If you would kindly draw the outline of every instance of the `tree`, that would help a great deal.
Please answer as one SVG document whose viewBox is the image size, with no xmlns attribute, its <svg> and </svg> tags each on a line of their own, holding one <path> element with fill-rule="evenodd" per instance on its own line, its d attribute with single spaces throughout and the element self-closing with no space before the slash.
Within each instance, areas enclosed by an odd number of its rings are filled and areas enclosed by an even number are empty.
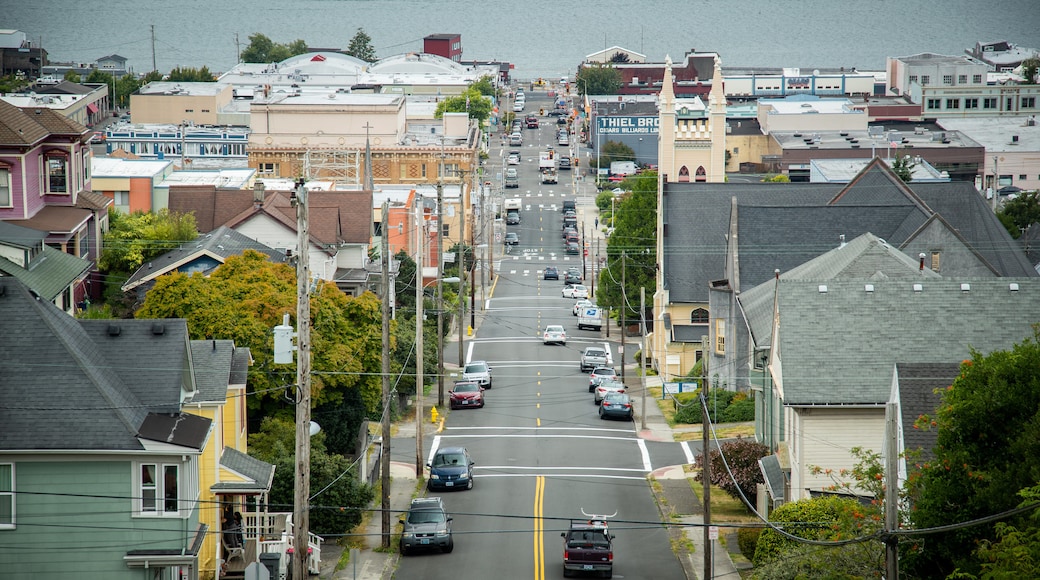
<svg viewBox="0 0 1040 580">
<path fill-rule="evenodd" d="M 270 38 L 260 33 L 255 33 L 249 36 L 250 43 L 241 53 L 240 58 L 242 62 L 251 63 L 264 63 L 279 62 L 296 55 L 306 53 L 308 49 L 304 41 L 298 39 L 286 45 L 273 42 Z"/>
<path fill-rule="evenodd" d="M 718 448 L 709 451 L 709 467 L 710 483 L 718 487 L 734 498 L 739 499 L 741 494 L 753 503 L 757 493 L 757 484 L 765 483 L 757 460 L 770 454 L 770 449 L 766 446 L 749 439 L 738 438 L 737 440 L 724 443 Z M 698 456 L 698 464 L 703 465 L 703 454 Z M 703 481 L 701 472 L 694 477 L 698 481 Z M 727 462 L 729 466 L 729 472 L 726 468 Z M 726 463 L 722 462 L 724 455 Z M 732 471 L 733 477 L 729 476 Z"/>
<path fill-rule="evenodd" d="M 250 390 L 256 394 L 248 399 L 249 408 L 258 416 L 294 416 L 295 409 L 285 400 L 295 398 L 295 365 L 273 365 L 273 327 L 282 323 L 283 314 L 296 315 L 296 271 L 288 265 L 270 262 L 263 253 L 248 251 L 241 255 L 232 256 L 209 275 L 176 273 L 160 276 L 136 314 L 136 318 L 186 318 L 191 339 L 231 339 L 237 346 L 249 348 L 255 362 L 249 373 Z M 319 282 L 311 294 L 312 397 L 315 407 L 340 414 L 345 404 L 354 405 L 357 417 L 378 417 L 381 406 L 381 304 L 371 291 L 357 297 L 347 296 L 331 282 Z M 344 419 L 343 433 L 356 433 L 358 422 L 350 423 L 351 415 Z M 332 450 L 344 452 L 337 444 Z"/>
<path fill-rule="evenodd" d="M 477 120 L 482 124 L 490 116 L 493 104 L 490 98 L 484 96 L 476 89 L 470 85 L 465 92 L 459 95 L 445 98 L 438 103 L 435 112 L 435 118 L 442 119 L 444 112 L 468 112 L 469 118 Z"/>
<path fill-rule="evenodd" d="M 914 158 L 907 154 L 900 155 L 898 153 L 891 166 L 893 171 L 904 183 L 908 183 L 912 181 L 913 177 L 912 175 L 913 171 L 918 165 Z"/>
<path fill-rule="evenodd" d="M 629 63 L 630 59 L 628 54 L 620 51 L 611 56 L 610 61 L 612 63 Z"/>
<path fill-rule="evenodd" d="M 1035 510 L 1028 515 L 1028 520 L 1022 528 L 1005 522 L 998 522 L 995 526 L 997 541 L 983 540 L 980 544 L 977 553 L 981 561 L 982 577 L 987 579 L 1008 578 L 1040 578 L 1040 525 L 1040 510 Z M 1040 501 L 1040 485 L 1021 491 L 1019 495 L 1023 498 L 1022 507 L 1028 504 L 1037 505 Z"/>
<path fill-rule="evenodd" d="M 616 141 L 608 140 L 600 146 L 599 156 L 594 162 L 596 168 L 609 168 L 612 162 L 623 161 L 636 161 L 636 156 L 634 150 L 628 145 L 624 143 Z"/>
<path fill-rule="evenodd" d="M 497 89 L 492 80 L 492 77 L 488 75 L 484 75 L 479 79 L 473 82 L 470 86 L 470 88 L 477 90 L 481 95 L 489 97 L 495 97 L 497 93 Z"/>
<path fill-rule="evenodd" d="M 626 306 L 625 318 L 630 324 L 639 322 L 639 303 L 640 287 L 646 287 L 646 296 L 653 296 L 656 286 L 657 172 L 645 172 L 625 183 L 632 183 L 632 191 L 617 204 L 613 222 L 615 230 L 608 239 L 607 252 L 607 265 L 600 277 L 597 292 L 598 305 L 615 309 Z M 621 283 L 624 276 L 625 290 L 622 294 Z"/>
<path fill-rule="evenodd" d="M 360 26 L 349 44 L 345 53 L 366 62 L 375 62 L 377 58 L 375 50 L 372 44 L 372 38 Z"/>
<path fill-rule="evenodd" d="M 166 80 L 170 82 L 216 82 L 216 77 L 205 65 L 201 69 L 177 67 L 171 70 Z"/>
<path fill-rule="evenodd" d="M 135 212 L 128 215 L 114 209 L 110 214 L 110 227 L 104 238 L 104 247 L 99 264 L 99 269 L 106 273 L 118 272 L 133 273 L 146 262 L 197 238 L 198 234 L 194 214 L 179 214 L 164 208 L 156 212 Z"/>
<path fill-rule="evenodd" d="M 997 213 L 998 217 L 1015 239 L 1019 238 L 1022 231 L 1036 223 L 1040 223 L 1040 195 L 1037 191 L 1021 192 L 1016 198 L 1006 201 Z"/>
<path fill-rule="evenodd" d="M 66 71 L 63 77 L 64 80 L 75 83 L 79 83 L 81 79 L 80 75 L 75 72 L 75 71 L 70 69 Z"/>
<path fill-rule="evenodd" d="M 1022 76 L 1024 80 L 1024 84 L 1033 84 L 1037 82 L 1038 78 L 1038 70 L 1040 70 L 1040 57 L 1034 56 L 1023 61 L 1021 66 L 1022 68 Z"/>
<path fill-rule="evenodd" d="M 884 570 L 883 545 L 873 540 L 826 547 L 808 545 L 782 535 L 772 528 L 766 528 L 759 537 L 753 560 L 756 567 L 755 578 L 774 580 L 794 580 L 800 578 L 832 578 L 837 579 L 880 578 Z M 838 541 L 871 536 L 881 528 L 880 511 L 849 497 L 824 496 L 782 504 L 770 514 L 769 521 L 780 526 L 788 533 L 804 539 L 823 541 Z"/>
<path fill-rule="evenodd" d="M 310 531 L 319 534 L 337 535 L 347 533 L 361 522 L 364 512 L 375 495 L 370 486 L 359 483 L 357 472 L 358 467 L 342 455 L 328 452 L 324 444 L 326 430 L 323 425 L 323 430 L 311 439 L 309 479 L 311 491 L 314 495 L 310 511 Z M 269 500 L 272 506 L 293 506 L 295 502 L 295 422 L 287 418 L 264 418 L 257 433 L 250 434 L 248 443 L 251 456 L 276 466 Z M 351 471 L 349 476 L 342 476 Z"/>
<path fill-rule="evenodd" d="M 618 93 L 622 84 L 621 73 L 614 66 L 607 64 L 594 64 L 587 66 L 582 66 L 576 76 L 575 85 L 580 95 L 613 95 Z"/>
<path fill-rule="evenodd" d="M 1033 336 L 1007 350 L 984 355 L 974 350 L 971 359 L 963 362 L 960 374 L 942 394 L 942 400 L 934 416 L 922 416 L 915 424 L 915 428 L 935 428 L 937 435 L 933 461 L 918 465 L 920 490 L 912 514 L 912 522 L 917 529 L 970 521 L 1016 508 L 1019 491 L 1035 486 L 1040 468 L 1040 364 L 1040 326 L 1035 326 Z M 962 572 L 976 574 L 982 571 L 973 551 L 979 543 L 996 541 L 996 530 L 993 524 L 982 524 L 929 536 L 920 543 L 920 551 L 906 557 L 912 574 L 927 570 L 948 574 L 959 568 Z"/>
</svg>

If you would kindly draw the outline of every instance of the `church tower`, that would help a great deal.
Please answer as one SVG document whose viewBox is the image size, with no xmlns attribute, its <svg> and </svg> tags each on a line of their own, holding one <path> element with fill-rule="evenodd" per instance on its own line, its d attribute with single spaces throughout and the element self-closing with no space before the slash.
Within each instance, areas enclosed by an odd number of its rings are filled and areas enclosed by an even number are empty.
<svg viewBox="0 0 1040 580">
<path fill-rule="evenodd" d="M 709 182 L 720 183 L 725 181 L 726 121 L 726 101 L 723 85 L 720 59 L 716 55 L 711 89 L 707 105 L 699 97 L 687 98 L 675 98 L 670 57 L 666 62 L 663 84 L 659 99 L 659 167 L 667 182 Z"/>
</svg>

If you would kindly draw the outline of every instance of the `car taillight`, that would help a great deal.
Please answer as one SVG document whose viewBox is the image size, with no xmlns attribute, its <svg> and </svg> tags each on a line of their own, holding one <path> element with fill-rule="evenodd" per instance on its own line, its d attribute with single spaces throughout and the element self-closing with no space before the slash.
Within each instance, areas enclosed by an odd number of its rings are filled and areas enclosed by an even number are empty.
<svg viewBox="0 0 1040 580">
<path fill-rule="evenodd" d="M 613 558 L 613 554 L 612 551 L 610 552 L 608 552 L 608 558 L 607 556 L 608 561 L 612 563 Z"/>
<path fill-rule="evenodd" d="M 623 404 L 623 406 L 626 410 L 627 409 L 631 408 L 631 404 Z"/>
</svg>

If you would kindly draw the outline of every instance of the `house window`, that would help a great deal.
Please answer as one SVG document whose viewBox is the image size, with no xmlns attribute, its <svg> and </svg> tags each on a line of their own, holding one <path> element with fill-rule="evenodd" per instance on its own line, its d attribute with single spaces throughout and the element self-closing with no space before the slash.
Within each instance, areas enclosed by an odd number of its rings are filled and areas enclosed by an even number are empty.
<svg viewBox="0 0 1040 580">
<path fill-rule="evenodd" d="M 138 500 L 140 504 L 139 514 L 144 515 L 178 515 L 180 502 L 179 489 L 179 466 L 175 464 L 140 464 Z"/>
<path fill-rule="evenodd" d="M 708 311 L 702 308 L 698 308 L 691 311 L 690 321 L 695 324 L 699 323 L 703 324 L 709 322 L 709 315 Z"/>
<path fill-rule="evenodd" d="M 1021 108 L 1036 108 L 1036 97 L 1021 97 Z"/>
<path fill-rule="evenodd" d="M 967 75 L 965 74 L 960 74 L 962 75 L 958 75 L 958 84 L 963 85 L 963 84 L 967 84 Z"/>
<path fill-rule="evenodd" d="M 11 189 L 10 170 L 5 167 L 0 167 L 0 207 L 11 207 L 13 203 Z"/>
<path fill-rule="evenodd" d="M 950 98 L 946 100 L 946 109 L 960 109 L 960 101 L 961 100 L 957 99 Z"/>
<path fill-rule="evenodd" d="M 922 75 L 921 78 L 921 83 L 922 85 L 926 85 L 930 84 L 930 75 Z"/>
<path fill-rule="evenodd" d="M 973 75 L 973 83 L 976 84 L 981 84 L 982 82 L 982 75 L 980 74 L 977 74 Z"/>
<path fill-rule="evenodd" d="M 114 191 L 114 205 L 119 206 L 126 207 L 130 205 L 129 195 L 129 191 Z"/>
<path fill-rule="evenodd" d="M 978 109 L 978 98 L 965 98 L 965 109 Z"/>
<path fill-rule="evenodd" d="M 443 169 L 444 173 L 438 176 L 441 178 L 452 177 L 460 177 L 459 165 L 454 163 L 447 164 L 447 163 L 443 165 Z"/>
<path fill-rule="evenodd" d="M 427 172 L 427 166 L 425 163 L 421 164 L 421 177 L 425 179 L 426 178 L 428 177 Z"/>
<path fill-rule="evenodd" d="M 1020 182 L 1021 181 L 1028 179 L 1026 174 L 1019 174 L 1018 178 Z"/>
<path fill-rule="evenodd" d="M 0 464 L 0 529 L 9 528 L 13 528 L 15 523 L 14 478 L 14 465 L 10 463 L 5 464 Z"/>
<path fill-rule="evenodd" d="M 912 82 L 918 82 L 918 75 L 909 75 L 909 81 Z"/>
<path fill-rule="evenodd" d="M 450 237 L 450 224 L 442 224 L 441 229 L 441 233 L 442 239 L 449 239 Z"/>
<path fill-rule="evenodd" d="M 931 255 L 930 267 L 932 271 L 939 272 L 940 270 L 940 251 L 932 251 L 930 257 Z"/>
<path fill-rule="evenodd" d="M 258 170 L 259 174 L 272 175 L 277 174 L 278 166 L 274 163 L 259 163 Z"/>
<path fill-rule="evenodd" d="M 943 84 L 946 85 L 952 85 L 953 83 L 953 75 L 944 75 L 943 78 Z"/>
<path fill-rule="evenodd" d="M 68 193 L 68 176 L 67 172 L 68 164 L 67 158 L 63 156 L 48 156 L 45 161 L 48 179 L 47 186 L 47 193 L 55 194 L 56 193 L 64 194 Z"/>
<path fill-rule="evenodd" d="M 928 98 L 927 101 L 927 108 L 931 110 L 937 110 L 941 108 L 941 99 L 935 98 Z"/>
<path fill-rule="evenodd" d="M 717 319 L 715 326 L 715 353 L 720 355 L 725 354 L 725 319 Z"/>
<path fill-rule="evenodd" d="M 991 98 L 983 98 L 983 109 L 996 109 L 998 105 L 997 104 L 997 98 L 989 97 Z"/>
</svg>

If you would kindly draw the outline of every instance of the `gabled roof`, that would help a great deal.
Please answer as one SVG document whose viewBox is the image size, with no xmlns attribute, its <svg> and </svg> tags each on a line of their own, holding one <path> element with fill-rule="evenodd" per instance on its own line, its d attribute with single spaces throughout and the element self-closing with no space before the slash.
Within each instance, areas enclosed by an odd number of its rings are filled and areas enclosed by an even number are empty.
<svg viewBox="0 0 1040 580">
<path fill-rule="evenodd" d="M 10 451 L 69 450 L 113 451 L 141 451 L 145 448 L 139 436 L 144 428 L 149 437 L 191 447 L 198 441 L 197 436 L 179 437 L 167 421 L 149 414 L 177 413 L 181 394 L 180 380 L 171 386 L 166 377 L 172 374 L 186 374 L 182 361 L 165 353 L 185 341 L 184 334 L 174 332 L 152 336 L 145 342 L 139 333 L 130 332 L 134 327 L 149 329 L 154 321 L 78 321 L 50 303 L 37 297 L 23 284 L 11 277 L 0 277 L 0 333 L 18 339 L 7 341 L 0 373 L 0 421 L 4 435 L 0 440 L 0 448 Z M 100 344 L 85 328 L 88 322 L 98 327 L 110 324 L 128 331 L 117 336 L 106 330 L 112 344 Z M 191 433 L 201 433 L 203 425 L 190 418 Z M 172 325 L 179 324 L 186 331 L 186 321 L 167 320 L 162 322 Z"/>
<path fill-rule="evenodd" d="M 900 362 L 966 360 L 974 349 L 984 354 L 1006 349 L 1034 335 L 1032 326 L 1040 321 L 1040 278 L 930 279 L 875 279 L 868 290 L 863 280 L 829 280 L 822 284 L 816 280 L 780 280 L 778 284 L 778 341 L 772 346 L 781 353 L 784 405 L 881 405 L 890 398 L 892 366 Z"/>
<path fill-rule="evenodd" d="M 224 481 L 213 484 L 210 489 L 215 492 L 232 493 L 253 493 L 270 491 L 273 480 L 275 466 L 254 458 L 231 447 L 225 447 L 220 460 L 221 467 L 229 470 L 241 476 L 245 481 Z"/>
<path fill-rule="evenodd" d="M 928 461 L 933 458 L 937 434 L 934 429 L 919 429 L 914 426 L 917 419 L 923 415 L 934 415 L 941 402 L 941 390 L 951 385 L 960 373 L 960 362 L 955 363 L 899 363 L 895 365 L 896 373 L 896 381 L 894 397 L 899 404 L 903 448 L 908 451 L 920 451 L 919 460 Z"/>
<path fill-rule="evenodd" d="M 232 363 L 236 348 L 233 340 L 191 340 L 190 345 L 196 385 L 198 390 L 191 401 L 196 403 L 207 402 L 214 402 L 218 403 L 226 401 L 227 390 L 230 383 Z"/>
<path fill-rule="evenodd" d="M 876 159 L 850 184 L 777 183 L 665 183 L 660 213 L 666 224 L 664 262 L 665 285 L 673 302 L 707 302 L 709 281 L 725 276 L 726 247 L 733 199 L 736 203 L 740 260 L 740 288 L 749 288 L 768 279 L 775 268 L 789 269 L 837 245 L 841 234 L 850 239 L 868 231 L 899 247 L 909 240 L 936 214 L 1001 276 L 1016 277 L 1037 276 L 1019 245 L 1014 242 L 972 185 L 965 182 L 911 184 L 896 183 L 881 160 Z"/>
<path fill-rule="evenodd" d="M 0 220 L 0 245 L 25 250 L 33 248 L 42 248 L 39 254 L 33 258 L 28 267 L 24 267 L 6 258 L 0 257 L 0 274 L 16 278 L 48 301 L 53 301 L 75 282 L 84 279 L 93 266 L 91 262 L 53 248 L 44 244 L 47 233 Z"/>
<path fill-rule="evenodd" d="M 273 249 L 226 226 L 221 226 L 211 232 L 201 235 L 194 240 L 183 244 L 178 248 L 148 261 L 132 274 L 122 288 L 125 291 L 132 290 L 162 275 L 175 271 L 181 271 L 189 274 L 196 271 L 206 274 L 225 262 L 228 257 L 241 254 L 248 250 L 253 250 L 267 255 L 272 262 L 284 262 L 285 258 L 284 253 Z"/>
<path fill-rule="evenodd" d="M 0 99 L 0 145 L 32 145 L 47 138 L 50 134 L 47 128 L 35 119 L 25 114 L 23 110 Z"/>
</svg>

